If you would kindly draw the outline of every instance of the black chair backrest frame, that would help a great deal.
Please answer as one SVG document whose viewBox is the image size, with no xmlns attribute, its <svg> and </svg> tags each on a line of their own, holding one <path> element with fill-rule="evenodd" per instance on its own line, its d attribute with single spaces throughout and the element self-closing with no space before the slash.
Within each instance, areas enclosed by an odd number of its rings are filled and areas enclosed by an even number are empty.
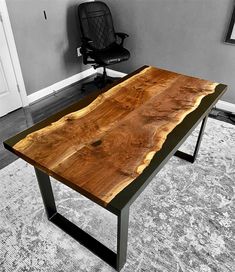
<svg viewBox="0 0 235 272">
<path fill-rule="evenodd" d="M 87 2 L 80 4 L 78 9 L 81 32 L 83 38 L 88 39 L 92 41 L 90 46 L 96 50 L 100 50 L 105 49 L 111 45 L 116 42 L 116 40 L 114 28 L 111 13 L 109 7 L 105 3 L 98 1 L 93 2 Z"/>
</svg>

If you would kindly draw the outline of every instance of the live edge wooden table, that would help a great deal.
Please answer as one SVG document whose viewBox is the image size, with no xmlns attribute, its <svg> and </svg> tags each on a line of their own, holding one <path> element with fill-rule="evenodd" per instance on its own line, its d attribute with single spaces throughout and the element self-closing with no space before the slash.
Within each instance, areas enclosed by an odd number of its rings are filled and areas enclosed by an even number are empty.
<svg viewBox="0 0 235 272">
<path fill-rule="evenodd" d="M 55 224 L 114 268 L 120 271 L 126 261 L 128 233 L 129 210 L 130 206 L 169 159 L 174 155 L 193 163 L 198 152 L 207 117 L 213 106 L 226 90 L 226 85 L 187 76 L 153 67 L 144 66 L 133 73 L 125 77 L 113 85 L 99 91 L 9 139 L 3 143 L 6 148 L 34 166 L 46 212 L 49 220 Z M 117 253 L 112 251 L 68 220 L 57 212 L 49 176 L 51 176 L 75 190 L 116 215 L 118 219 L 117 234 Z M 194 153 L 190 155 L 177 150 L 202 119 L 202 123 Z"/>
</svg>

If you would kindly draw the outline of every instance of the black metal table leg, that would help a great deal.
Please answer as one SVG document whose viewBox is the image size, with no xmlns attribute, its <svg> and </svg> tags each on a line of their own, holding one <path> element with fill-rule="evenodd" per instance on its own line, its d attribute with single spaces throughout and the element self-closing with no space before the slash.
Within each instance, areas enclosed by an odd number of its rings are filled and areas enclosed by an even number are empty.
<svg viewBox="0 0 235 272">
<path fill-rule="evenodd" d="M 49 176 L 43 172 L 35 168 L 35 170 L 39 186 L 45 209 L 47 214 L 48 219 L 51 220 L 52 217 L 56 214 L 57 214 L 57 210 L 56 207 L 53 193 L 51 185 Z"/>
<path fill-rule="evenodd" d="M 38 181 L 40 190 L 48 219 L 57 226 L 76 240 L 111 266 L 119 272 L 126 262 L 127 247 L 128 231 L 129 211 L 129 207 L 123 208 L 118 215 L 117 242 L 117 254 L 111 250 L 91 236 L 71 222 L 59 213 L 57 211 L 51 184 L 49 176 L 47 174 L 36 168 L 35 169 L 36 174 Z"/>
<path fill-rule="evenodd" d="M 184 152 L 178 150 L 174 155 L 180 158 L 188 161 L 192 163 L 196 160 L 200 146 L 202 138 L 203 133 L 206 125 L 206 120 L 207 122 L 208 114 L 202 121 L 201 127 L 199 132 L 197 141 L 193 155 L 188 154 Z"/>
<path fill-rule="evenodd" d="M 120 215 L 118 217 L 118 225 L 117 244 L 117 271 L 120 271 L 121 269 L 124 265 L 126 261 L 127 249 L 128 238 L 128 234 L 129 214 L 129 207 L 125 207 L 122 211 L 121 209 Z"/>
</svg>

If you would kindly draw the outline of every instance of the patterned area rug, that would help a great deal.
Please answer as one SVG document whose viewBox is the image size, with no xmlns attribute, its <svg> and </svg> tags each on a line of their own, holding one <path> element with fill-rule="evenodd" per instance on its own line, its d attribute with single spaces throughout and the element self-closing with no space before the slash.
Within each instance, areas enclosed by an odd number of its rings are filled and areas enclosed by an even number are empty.
<svg viewBox="0 0 235 272">
<path fill-rule="evenodd" d="M 127 262 L 122 271 L 127 272 L 143 271 L 170 272 L 235 272 L 235 199 L 234 195 L 235 187 L 235 126 L 215 120 L 209 118 L 197 161 L 193 164 L 174 157 L 170 160 L 131 207 L 130 214 L 128 250 Z M 33 168 L 25 162 L 19 159 L 0 171 L 0 272 L 43 271 L 54 272 L 101 271 L 106 272 L 114 270 L 47 220 L 44 210 Z M 52 184 L 59 212 L 115 251 L 116 242 L 116 217 L 110 213 L 58 182 L 52 179 Z M 197 137 L 196 130 L 181 149 L 192 151 Z"/>
</svg>

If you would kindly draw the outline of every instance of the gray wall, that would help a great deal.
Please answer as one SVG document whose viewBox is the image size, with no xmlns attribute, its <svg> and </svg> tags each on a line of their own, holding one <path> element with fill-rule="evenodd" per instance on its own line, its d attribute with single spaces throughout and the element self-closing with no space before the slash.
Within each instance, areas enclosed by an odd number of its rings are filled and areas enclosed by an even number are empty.
<svg viewBox="0 0 235 272">
<path fill-rule="evenodd" d="M 113 67 L 119 71 L 129 72 L 145 64 L 152 65 L 211 80 L 218 82 L 229 84 L 229 89 L 222 99 L 235 104 L 235 46 L 222 43 L 227 29 L 232 10 L 233 0 L 127 0 L 104 0 L 109 6 L 112 12 L 116 31 L 120 31 L 127 32 L 130 36 L 126 43 L 126 47 L 131 50 L 132 55 L 129 61 Z"/>
<path fill-rule="evenodd" d="M 10 19 L 15 40 L 26 88 L 28 94 L 32 93 L 73 75 L 85 69 L 82 64 L 82 60 L 76 56 L 76 49 L 79 45 L 79 31 L 77 26 L 75 5 L 77 5 L 78 1 L 72 0 L 10 0 L 6 0 Z M 45 20 L 43 13 L 44 9 L 47 14 L 47 20 Z"/>
</svg>

